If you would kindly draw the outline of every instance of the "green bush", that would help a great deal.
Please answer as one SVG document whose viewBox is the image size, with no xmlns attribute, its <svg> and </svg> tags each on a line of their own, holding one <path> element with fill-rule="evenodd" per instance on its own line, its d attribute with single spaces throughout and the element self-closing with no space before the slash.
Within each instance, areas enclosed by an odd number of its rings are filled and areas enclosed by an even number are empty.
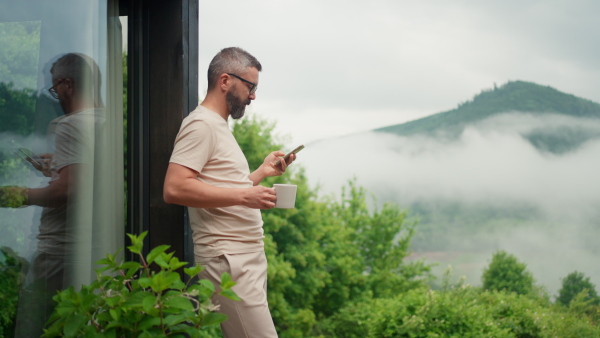
<svg viewBox="0 0 600 338">
<path fill-rule="evenodd" d="M 10 337 L 14 335 L 15 322 L 20 286 L 22 285 L 25 275 L 23 271 L 27 269 L 27 262 L 16 254 L 13 250 L 7 247 L 2 247 L 0 250 L 0 337 Z"/>
<path fill-rule="evenodd" d="M 227 273 L 222 275 L 220 289 L 217 293 L 213 284 L 207 280 L 191 281 L 204 268 L 197 266 L 183 269 L 190 278 L 187 283 L 183 283 L 177 270 L 187 265 L 186 261 L 181 263 L 172 253 L 164 253 L 170 247 L 164 244 L 155 248 L 145 258 L 141 255 L 143 239 L 148 232 L 144 232 L 139 236 L 129 235 L 133 244 L 127 248 L 133 253 L 139 255 L 141 263 L 133 261 L 116 263 L 116 255 L 109 255 L 97 263 L 105 266 L 97 270 L 98 280 L 76 292 L 72 287 L 57 294 L 53 299 L 58 303 L 47 325 L 44 337 L 142 337 L 173 336 L 204 337 L 206 332 L 200 331 L 227 320 L 226 315 L 214 312 L 218 309 L 211 303 L 211 296 L 218 294 L 236 300 L 240 300 L 231 289 L 235 284 Z M 153 262 L 159 267 L 157 273 L 149 268 Z M 113 276 L 102 274 L 108 271 L 117 274 Z"/>
<path fill-rule="evenodd" d="M 568 306 L 575 297 L 582 292 L 586 291 L 586 300 L 589 300 L 592 304 L 596 305 L 600 304 L 600 300 L 595 289 L 595 285 L 590 282 L 590 278 L 585 276 L 583 273 L 574 271 L 562 280 L 562 286 L 556 301 Z"/>
<path fill-rule="evenodd" d="M 526 269 L 526 265 L 518 261 L 516 257 L 503 251 L 497 251 L 493 256 L 489 265 L 484 271 L 482 276 L 483 286 L 484 289 L 501 291 L 505 290 L 509 292 L 515 292 L 518 294 L 530 294 L 534 289 L 534 281 L 532 276 Z"/>
<path fill-rule="evenodd" d="M 366 337 L 547 337 L 600 337 L 600 328 L 596 319 L 590 310 L 598 311 L 598 307 L 589 307 L 582 295 L 572 302 L 573 307 L 567 308 L 550 304 L 546 298 L 533 295 L 520 295 L 514 292 L 487 290 L 464 285 L 462 281 L 452 287 L 449 283 L 449 273 L 444 279 L 442 290 L 414 289 L 391 298 L 374 299 L 347 306 L 328 319 L 321 323 L 320 332 L 323 336 L 351 338 Z"/>
<path fill-rule="evenodd" d="M 477 301 L 475 289 L 465 286 L 460 286 L 456 289 L 445 291 L 436 291 L 420 289 L 412 290 L 389 299 L 375 299 L 348 307 L 342 310 L 325 323 L 323 330 L 327 336 L 338 337 L 482 337 L 510 337 L 510 331 L 500 326 L 481 303 Z"/>
</svg>

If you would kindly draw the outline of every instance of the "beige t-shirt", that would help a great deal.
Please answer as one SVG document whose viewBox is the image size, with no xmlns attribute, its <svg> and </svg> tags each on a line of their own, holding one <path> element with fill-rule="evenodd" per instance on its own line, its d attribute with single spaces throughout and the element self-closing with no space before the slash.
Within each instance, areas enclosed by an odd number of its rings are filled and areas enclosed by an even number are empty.
<svg viewBox="0 0 600 338">
<path fill-rule="evenodd" d="M 106 112 L 101 108 L 95 108 L 60 116 L 52 121 L 49 126 L 47 135 L 50 151 L 53 155 L 50 165 L 51 181 L 59 180 L 58 170 L 76 164 L 86 165 L 91 168 L 94 164 L 94 148 L 97 130 L 104 124 Z M 82 212 L 75 209 L 79 207 L 77 198 L 75 202 L 71 201 L 69 205 L 63 205 L 55 208 L 45 207 L 42 212 L 38 237 L 38 251 L 53 255 L 64 255 L 67 245 L 75 242 L 73 226 L 82 226 L 78 224 L 71 224 L 71 228 L 67 229 L 68 211 L 71 207 L 71 215 L 75 212 Z M 81 181 L 87 182 L 90 178 L 85 176 L 80 170 L 77 185 L 68 187 L 80 194 L 87 194 L 91 193 L 90 189 L 85 189 Z M 73 223 L 73 217 L 69 221 Z"/>
<path fill-rule="evenodd" d="M 212 186 L 228 188 L 249 188 L 253 186 L 253 182 L 249 178 L 250 172 L 247 161 L 232 133 L 226 121 L 218 114 L 202 106 L 198 106 L 183 122 L 175 141 L 174 149 L 170 162 L 182 165 L 198 172 L 197 179 Z M 241 206 L 232 206 L 219 208 L 188 208 L 193 237 L 195 255 L 202 257 L 214 257 L 224 254 L 249 253 L 263 250 L 263 223 L 260 210 Z"/>
</svg>

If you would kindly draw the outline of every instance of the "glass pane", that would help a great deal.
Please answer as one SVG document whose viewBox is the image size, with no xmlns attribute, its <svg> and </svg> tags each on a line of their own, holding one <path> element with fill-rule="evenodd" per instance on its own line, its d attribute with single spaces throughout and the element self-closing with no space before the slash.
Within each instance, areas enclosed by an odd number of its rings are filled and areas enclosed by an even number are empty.
<svg viewBox="0 0 600 338">
<path fill-rule="evenodd" d="M 123 71 L 122 36 L 116 1 L 96 0 L 89 1 L 75 0 L 51 1 L 28 0 L 0 3 L 0 149 L 0 336 L 37 337 L 42 333 L 42 328 L 53 308 L 52 296 L 59 290 L 89 284 L 95 277 L 95 262 L 123 246 L 124 229 L 123 170 Z"/>
</svg>

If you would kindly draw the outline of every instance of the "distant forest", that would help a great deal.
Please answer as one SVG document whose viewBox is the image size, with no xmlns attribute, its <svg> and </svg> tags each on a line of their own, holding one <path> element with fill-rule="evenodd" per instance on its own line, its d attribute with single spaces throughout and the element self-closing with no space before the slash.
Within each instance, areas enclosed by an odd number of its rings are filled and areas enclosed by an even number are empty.
<svg viewBox="0 0 600 338">
<path fill-rule="evenodd" d="M 461 103 L 454 109 L 402 124 L 379 128 L 374 131 L 397 134 L 403 136 L 422 135 L 454 139 L 458 138 L 466 126 L 501 113 L 514 112 L 520 112 L 534 114 L 554 114 L 580 118 L 600 119 L 600 104 L 592 101 L 561 92 L 551 87 L 523 81 L 513 81 L 500 86 L 485 90 L 474 96 L 473 100 Z M 524 136 L 535 146 L 541 150 L 559 154 L 575 149 L 586 141 L 600 137 L 597 131 L 581 128 L 564 127 L 557 130 L 548 131 L 542 130 L 536 130 Z"/>
</svg>

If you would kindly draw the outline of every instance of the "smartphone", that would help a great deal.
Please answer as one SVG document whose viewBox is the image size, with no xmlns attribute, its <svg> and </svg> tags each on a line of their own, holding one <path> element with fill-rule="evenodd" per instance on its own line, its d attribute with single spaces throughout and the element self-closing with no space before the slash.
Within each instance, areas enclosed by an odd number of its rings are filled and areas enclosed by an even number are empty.
<svg viewBox="0 0 600 338">
<path fill-rule="evenodd" d="M 35 166 L 42 167 L 42 165 L 40 161 L 38 161 L 42 158 L 36 155 L 28 149 L 24 148 L 19 148 L 13 151 L 18 154 L 17 155 L 28 162 L 34 165 Z"/>
<path fill-rule="evenodd" d="M 291 154 L 296 154 L 304 148 L 304 145 L 300 145 L 293 150 L 286 154 L 283 158 L 283 160 L 287 162 Z M 275 163 L 275 165 L 279 165 L 281 163 L 281 159 L 278 159 Z"/>
</svg>

